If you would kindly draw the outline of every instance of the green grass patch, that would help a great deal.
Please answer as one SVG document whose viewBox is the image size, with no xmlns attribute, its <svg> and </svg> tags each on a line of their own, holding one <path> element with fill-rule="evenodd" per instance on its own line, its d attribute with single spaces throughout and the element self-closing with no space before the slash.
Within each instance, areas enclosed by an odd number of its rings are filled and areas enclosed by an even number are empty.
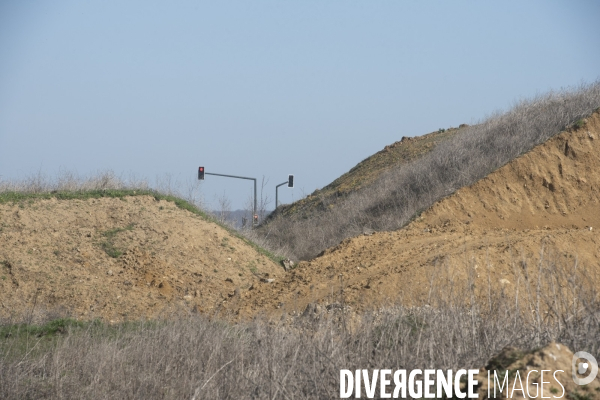
<svg viewBox="0 0 600 400">
<path fill-rule="evenodd" d="M 134 226 L 135 225 L 131 224 L 124 228 L 117 228 L 110 230 L 107 231 L 103 233 L 103 236 L 109 238 L 109 239 L 113 239 L 116 235 L 116 234 L 120 232 L 129 231 L 133 230 Z"/>
<path fill-rule="evenodd" d="M 0 325 L 0 356 L 6 360 L 16 359 L 22 357 L 27 354 L 35 356 L 37 354 L 44 354 L 49 349 L 53 347 L 62 336 L 74 330 L 82 329 L 85 323 L 67 318 L 54 320 L 42 325 L 22 324 Z"/>
<path fill-rule="evenodd" d="M 156 192 L 149 190 L 117 189 L 108 189 L 104 190 L 93 190 L 71 191 L 59 191 L 35 193 L 19 192 L 9 191 L 0 193 L 0 204 L 5 203 L 18 203 L 24 205 L 26 200 L 30 204 L 32 204 L 34 200 L 46 199 L 50 199 L 54 198 L 58 200 L 82 200 L 104 198 L 104 197 L 113 198 L 123 198 L 127 196 L 148 195 L 154 196 Z"/>
<path fill-rule="evenodd" d="M 237 250 L 232 246 L 231 246 L 229 242 L 229 238 L 225 237 L 222 240 L 221 246 L 228 249 L 233 252 L 233 251 Z"/>
<path fill-rule="evenodd" d="M 65 318 L 63 319 L 57 319 L 42 325 L 36 325 L 20 324 L 0 326 L 0 339 L 4 338 L 4 339 L 12 337 L 15 338 L 31 336 L 35 337 L 52 336 L 59 334 L 66 333 L 69 328 L 74 327 L 82 327 L 85 323 L 69 318 Z"/>
<path fill-rule="evenodd" d="M 117 258 L 121 256 L 124 251 L 115 246 L 114 240 L 117 234 L 121 232 L 134 230 L 133 229 L 134 226 L 131 224 L 124 228 L 117 228 L 113 229 L 103 232 L 102 236 L 106 239 L 100 243 L 101 248 L 106 252 L 106 254 L 113 258 Z"/>
<path fill-rule="evenodd" d="M 158 320 L 150 321 L 128 321 L 117 324 L 108 324 L 98 319 L 91 321 L 80 321 L 70 318 L 61 318 L 42 324 L 10 324 L 0 325 L 0 359 L 7 361 L 19 359 L 25 356 L 37 357 L 46 353 L 68 336 L 83 334 L 93 337 L 111 340 L 121 339 L 129 333 L 134 338 L 136 333 L 149 329 L 156 329 L 165 325 L 165 321 Z"/>
<path fill-rule="evenodd" d="M 574 127 L 577 129 L 583 128 L 586 124 L 586 120 L 584 119 L 579 119 L 574 123 Z"/>
<path fill-rule="evenodd" d="M 123 251 L 115 246 L 112 242 L 107 241 L 103 241 L 100 245 L 102 249 L 106 252 L 106 254 L 113 258 L 117 258 L 121 256 L 123 253 Z"/>
</svg>

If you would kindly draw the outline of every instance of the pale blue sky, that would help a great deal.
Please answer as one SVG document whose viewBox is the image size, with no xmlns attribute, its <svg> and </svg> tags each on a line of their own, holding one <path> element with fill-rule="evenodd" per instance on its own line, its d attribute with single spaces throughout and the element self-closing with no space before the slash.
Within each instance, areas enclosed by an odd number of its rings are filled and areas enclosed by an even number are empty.
<svg viewBox="0 0 600 400">
<path fill-rule="evenodd" d="M 280 201 L 289 202 L 322 187 L 370 155 L 405 136 L 412 136 L 476 121 L 519 100 L 535 94 L 600 78 L 600 1 L 345 1 L 14 1 L 0 0 L 0 177 L 13 180 L 42 171 L 53 177 L 61 168 L 83 174 L 109 169 L 126 177 L 133 175 L 155 182 L 156 177 L 168 175 L 180 181 L 194 181 L 199 164 L 211 172 L 269 178 L 268 195 L 274 199 L 274 186 L 295 173 L 296 189 L 280 188 Z M 242 207 L 253 189 L 250 182 L 208 176 L 201 189 L 209 205 L 225 192 L 236 208 Z"/>
</svg>

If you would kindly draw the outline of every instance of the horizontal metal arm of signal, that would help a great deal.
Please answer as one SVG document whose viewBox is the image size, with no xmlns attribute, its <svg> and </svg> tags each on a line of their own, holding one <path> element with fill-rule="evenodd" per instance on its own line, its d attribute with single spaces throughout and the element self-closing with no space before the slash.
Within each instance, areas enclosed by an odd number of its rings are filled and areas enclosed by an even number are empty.
<svg viewBox="0 0 600 400">
<path fill-rule="evenodd" d="M 205 175 L 221 176 L 226 177 L 238 178 L 243 179 L 252 180 L 256 181 L 256 178 L 245 177 L 239 176 L 230 175 L 213 173 L 205 172 Z"/>
</svg>

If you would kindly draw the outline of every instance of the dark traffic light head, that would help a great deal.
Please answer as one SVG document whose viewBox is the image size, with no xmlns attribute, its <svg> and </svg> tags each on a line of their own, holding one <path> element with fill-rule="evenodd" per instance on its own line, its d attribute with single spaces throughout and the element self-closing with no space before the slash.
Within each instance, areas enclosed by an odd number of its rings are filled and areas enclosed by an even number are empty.
<svg viewBox="0 0 600 400">
<path fill-rule="evenodd" d="M 289 175 L 288 178 L 288 187 L 292 188 L 294 187 L 293 182 L 294 184 L 294 175 Z"/>
</svg>

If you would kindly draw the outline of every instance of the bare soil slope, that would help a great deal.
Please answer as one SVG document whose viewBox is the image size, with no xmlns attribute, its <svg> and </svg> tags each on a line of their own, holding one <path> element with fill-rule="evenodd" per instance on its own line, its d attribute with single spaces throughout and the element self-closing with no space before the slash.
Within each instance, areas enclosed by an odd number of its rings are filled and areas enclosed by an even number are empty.
<svg viewBox="0 0 600 400">
<path fill-rule="evenodd" d="M 588 119 L 583 127 L 562 132 L 469 187 L 465 187 L 431 207 L 405 228 L 394 232 L 381 232 L 348 239 L 309 262 L 301 262 L 297 268 L 273 284 L 242 294 L 242 298 L 227 305 L 232 311 L 241 315 L 252 315 L 262 310 L 274 313 L 303 311 L 310 302 L 318 302 L 330 305 L 343 301 L 355 310 L 401 299 L 409 303 L 427 303 L 432 292 L 452 289 L 450 282 L 473 278 L 476 287 L 497 290 L 514 287 L 515 281 L 538 272 L 538 260 L 550 257 L 557 267 L 571 268 L 575 266 L 589 274 L 589 282 L 597 282 L 600 270 L 600 115 L 597 111 Z"/>
<path fill-rule="evenodd" d="M 46 313 L 89 319 L 98 318 L 114 321 L 144 317 L 169 316 L 179 312 L 211 312 L 244 290 L 263 284 L 261 280 L 276 278 L 282 269 L 270 259 L 224 229 L 165 200 L 158 201 L 150 196 L 132 196 L 121 198 L 106 198 L 83 200 L 31 200 L 16 204 L 0 204 L 0 318 L 19 318 Z"/>
</svg>

